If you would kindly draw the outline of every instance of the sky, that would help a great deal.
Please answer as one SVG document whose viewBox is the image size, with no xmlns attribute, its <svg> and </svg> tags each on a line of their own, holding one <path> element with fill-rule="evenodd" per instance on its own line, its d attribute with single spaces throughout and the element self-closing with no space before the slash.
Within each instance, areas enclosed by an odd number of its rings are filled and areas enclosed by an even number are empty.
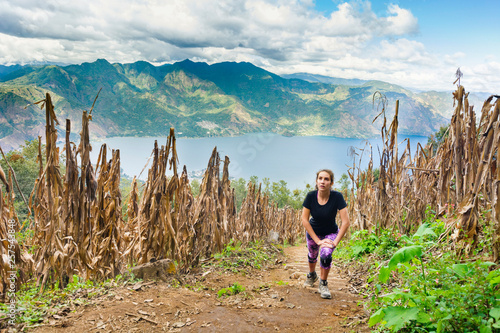
<svg viewBox="0 0 500 333">
<path fill-rule="evenodd" d="M 500 94 L 500 0 L 411 0 L 377 1 L 299 0 L 89 0 L 84 1 L 64 0 L 0 0 L 0 65 L 40 63 L 79 64 L 103 58 L 110 62 L 130 63 L 142 60 L 158 65 L 184 60 L 201 61 L 211 64 L 225 61 L 250 62 L 275 74 L 308 73 L 351 79 L 380 80 L 419 90 L 449 91 L 455 89 L 455 75 L 458 67 L 463 74 L 461 83 L 467 91 Z"/>
</svg>

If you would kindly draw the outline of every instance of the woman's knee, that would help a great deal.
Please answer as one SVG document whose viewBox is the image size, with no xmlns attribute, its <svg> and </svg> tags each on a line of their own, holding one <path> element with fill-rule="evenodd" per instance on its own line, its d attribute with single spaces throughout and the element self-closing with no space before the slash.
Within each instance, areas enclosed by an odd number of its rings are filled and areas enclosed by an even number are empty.
<svg viewBox="0 0 500 333">
<path fill-rule="evenodd" d="M 333 249 L 327 248 L 322 248 L 320 252 L 320 260 L 321 266 L 325 268 L 329 268 L 331 264 L 332 260 L 332 257 Z"/>
<path fill-rule="evenodd" d="M 332 261 L 332 256 L 330 255 L 325 257 L 323 256 L 320 257 L 320 263 L 322 267 L 327 269 L 330 268 Z"/>
<path fill-rule="evenodd" d="M 311 263 L 316 263 L 317 261 L 317 257 L 318 256 L 314 257 L 309 256 L 309 253 L 308 255 L 308 262 Z"/>
</svg>

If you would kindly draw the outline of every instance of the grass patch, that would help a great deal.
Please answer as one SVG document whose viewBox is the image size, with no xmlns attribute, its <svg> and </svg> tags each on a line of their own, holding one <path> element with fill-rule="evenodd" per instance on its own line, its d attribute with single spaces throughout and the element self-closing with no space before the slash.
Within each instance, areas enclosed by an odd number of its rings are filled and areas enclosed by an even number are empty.
<svg viewBox="0 0 500 333">
<path fill-rule="evenodd" d="M 238 283 L 236 281 L 233 285 L 227 288 L 223 288 L 217 292 L 217 295 L 219 298 L 224 296 L 225 297 L 229 296 L 236 295 L 245 291 L 245 288 Z"/>
<path fill-rule="evenodd" d="M 64 289 L 60 289 L 57 282 L 52 288 L 46 288 L 42 293 L 34 281 L 24 284 L 16 294 L 16 311 L 15 323 L 20 326 L 31 327 L 35 327 L 46 318 L 52 316 L 63 316 L 69 312 L 74 311 L 77 306 L 88 304 L 93 299 L 110 293 L 110 289 L 123 285 L 140 281 L 132 279 L 124 280 L 120 274 L 114 279 L 107 280 L 101 283 L 97 283 L 90 281 L 84 281 L 76 275 L 72 275 L 68 284 Z M 8 304 L 0 303 L 0 310 L 2 314 L 0 317 L 0 329 L 5 328 L 1 326 L 5 319 L 8 312 Z"/>
<path fill-rule="evenodd" d="M 226 246 L 221 253 L 214 254 L 210 263 L 210 264 L 222 269 L 230 271 L 234 273 L 243 272 L 249 268 L 262 269 L 268 265 L 273 264 L 278 256 L 283 253 L 282 245 L 273 245 L 260 241 L 251 242 L 244 247 L 241 242 L 236 242 L 232 239 Z"/>
</svg>

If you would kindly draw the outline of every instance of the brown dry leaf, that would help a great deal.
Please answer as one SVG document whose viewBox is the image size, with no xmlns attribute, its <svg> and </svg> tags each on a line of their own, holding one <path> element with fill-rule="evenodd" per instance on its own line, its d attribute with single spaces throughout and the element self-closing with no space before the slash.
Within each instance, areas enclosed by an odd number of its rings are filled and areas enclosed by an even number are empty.
<svg viewBox="0 0 500 333">
<path fill-rule="evenodd" d="M 143 284 L 142 282 L 139 282 L 135 284 L 132 287 L 132 288 L 135 292 L 136 291 L 140 290 L 142 288 Z"/>
<path fill-rule="evenodd" d="M 181 328 L 185 326 L 187 324 L 183 322 L 176 322 L 172 324 L 171 327 L 176 328 Z"/>
<path fill-rule="evenodd" d="M 140 314 L 144 315 L 151 316 L 151 314 L 147 312 L 142 310 L 141 310 L 136 311 Z"/>
</svg>

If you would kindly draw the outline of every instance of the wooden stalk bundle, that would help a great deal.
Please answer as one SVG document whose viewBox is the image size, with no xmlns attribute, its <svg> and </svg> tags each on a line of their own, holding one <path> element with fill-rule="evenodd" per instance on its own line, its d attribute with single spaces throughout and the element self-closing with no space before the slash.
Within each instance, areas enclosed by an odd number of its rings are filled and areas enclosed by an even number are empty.
<svg viewBox="0 0 500 333">
<path fill-rule="evenodd" d="M 21 227 L 14 209 L 14 194 L 12 190 L 12 174 L 10 169 L 8 179 L 0 168 L 0 173 L 7 192 L 4 196 L 0 185 L 0 301 L 5 302 L 7 296 L 19 290 L 21 285 L 28 280 L 33 270 L 34 262 L 26 247 L 19 244 L 16 234 L 20 232 Z"/>
<path fill-rule="evenodd" d="M 57 138 L 57 132 L 54 124 L 58 123 L 50 96 L 47 92 L 45 99 L 39 102 L 46 111 L 46 164 L 44 168 L 42 160 L 41 145 L 39 145 L 39 158 L 40 168 L 37 186 L 34 191 L 34 239 L 36 270 L 38 282 L 43 288 L 47 282 L 53 283 L 57 280 L 66 282 L 73 269 L 74 245 L 63 232 L 66 228 L 64 227 L 65 219 L 60 212 L 68 211 L 68 207 L 60 209 L 64 204 L 64 189 L 59 167 L 59 150 L 56 146 Z"/>
<path fill-rule="evenodd" d="M 479 212 L 491 208 L 496 232 L 494 240 L 494 258 L 497 262 L 500 256 L 499 185 L 498 147 L 500 138 L 499 125 L 500 101 L 492 102 L 493 96 L 486 100 L 483 106 L 480 122 L 476 125 L 475 114 L 468 101 L 468 95 L 461 85 L 453 94 L 456 106 L 450 125 L 449 134 L 432 157 L 432 147 L 423 148 L 419 145 L 413 160 L 410 155 L 409 141 L 403 154 L 398 158 L 397 132 L 398 122 L 398 102 L 394 120 L 386 131 L 385 102 L 379 116 L 383 115 L 382 137 L 384 144 L 380 160 L 380 177 L 376 183 L 372 177 L 372 156 L 367 170 L 356 169 L 355 164 L 348 174 L 353 182 L 353 187 L 349 210 L 355 227 L 361 229 L 372 229 L 396 227 L 401 233 L 416 229 L 425 216 L 425 210 L 430 206 L 440 215 L 450 211 L 450 207 L 458 207 L 459 218 L 454 227 L 454 233 L 457 249 L 460 253 L 466 253 L 477 245 Z"/>
<path fill-rule="evenodd" d="M 103 279 L 113 277 L 121 270 L 122 227 L 121 208 L 121 196 L 119 191 L 120 169 L 120 160 L 119 151 L 113 151 L 111 160 L 106 162 L 106 144 L 102 147 L 98 167 L 99 172 L 97 177 L 90 160 L 90 152 L 89 125 L 92 110 L 83 112 L 81 139 L 78 148 L 69 141 L 71 125 L 68 119 L 66 123 L 66 174 L 61 178 L 59 166 L 59 150 L 56 146 L 57 136 L 55 126 L 57 122 L 49 93 L 42 102 L 46 109 L 46 165 L 43 167 L 40 144 L 39 149 L 40 173 L 32 198 L 34 207 L 35 233 L 33 244 L 35 249 L 36 269 L 39 284 L 44 288 L 47 283 L 59 281 L 62 288 L 74 273 L 86 279 Z M 77 159 L 80 154 L 80 167 Z"/>
<path fill-rule="evenodd" d="M 178 180 L 176 172 L 170 180 L 167 179 L 166 172 L 168 166 L 170 149 L 172 153 L 171 160 L 177 160 L 175 147 L 170 147 L 173 143 L 172 136 L 174 131 L 171 131 L 166 146 L 159 148 L 156 140 L 153 152 L 154 157 L 152 165 L 148 173 L 148 178 L 140 201 L 139 210 L 139 214 L 137 218 L 138 228 L 138 242 L 136 242 L 135 250 L 130 251 L 137 263 L 143 264 L 152 260 L 168 258 L 172 258 L 179 259 L 177 251 L 178 247 L 174 222 L 172 218 L 172 207 L 176 208 L 174 201 L 175 191 L 178 185 Z"/>
<path fill-rule="evenodd" d="M 222 179 L 220 179 L 220 159 L 216 147 L 215 147 L 209 160 L 200 188 L 200 193 L 194 201 L 192 205 L 183 206 L 186 207 L 192 207 L 189 214 L 183 207 L 181 211 L 183 216 L 189 216 L 189 219 L 183 220 L 181 224 L 182 238 L 185 242 L 183 252 L 190 255 L 185 257 L 184 264 L 182 269 L 187 270 L 198 263 L 200 259 L 208 257 L 214 253 L 222 251 L 225 245 L 234 237 L 236 209 L 235 208 L 234 193 L 230 188 L 228 169 L 229 165 L 229 158 L 225 158 L 224 162 Z"/>
<path fill-rule="evenodd" d="M 99 175 L 97 181 L 97 191 L 96 200 L 92 206 L 93 228 L 95 232 L 91 245 L 91 251 L 95 268 L 92 273 L 93 278 L 102 280 L 120 273 L 122 264 L 121 253 L 122 247 L 122 236 L 123 222 L 121 214 L 121 196 L 119 188 L 120 178 L 120 154 L 119 150 L 112 150 L 112 159 L 106 162 L 106 145 L 104 144 L 101 149 L 97 164 Z"/>
</svg>

